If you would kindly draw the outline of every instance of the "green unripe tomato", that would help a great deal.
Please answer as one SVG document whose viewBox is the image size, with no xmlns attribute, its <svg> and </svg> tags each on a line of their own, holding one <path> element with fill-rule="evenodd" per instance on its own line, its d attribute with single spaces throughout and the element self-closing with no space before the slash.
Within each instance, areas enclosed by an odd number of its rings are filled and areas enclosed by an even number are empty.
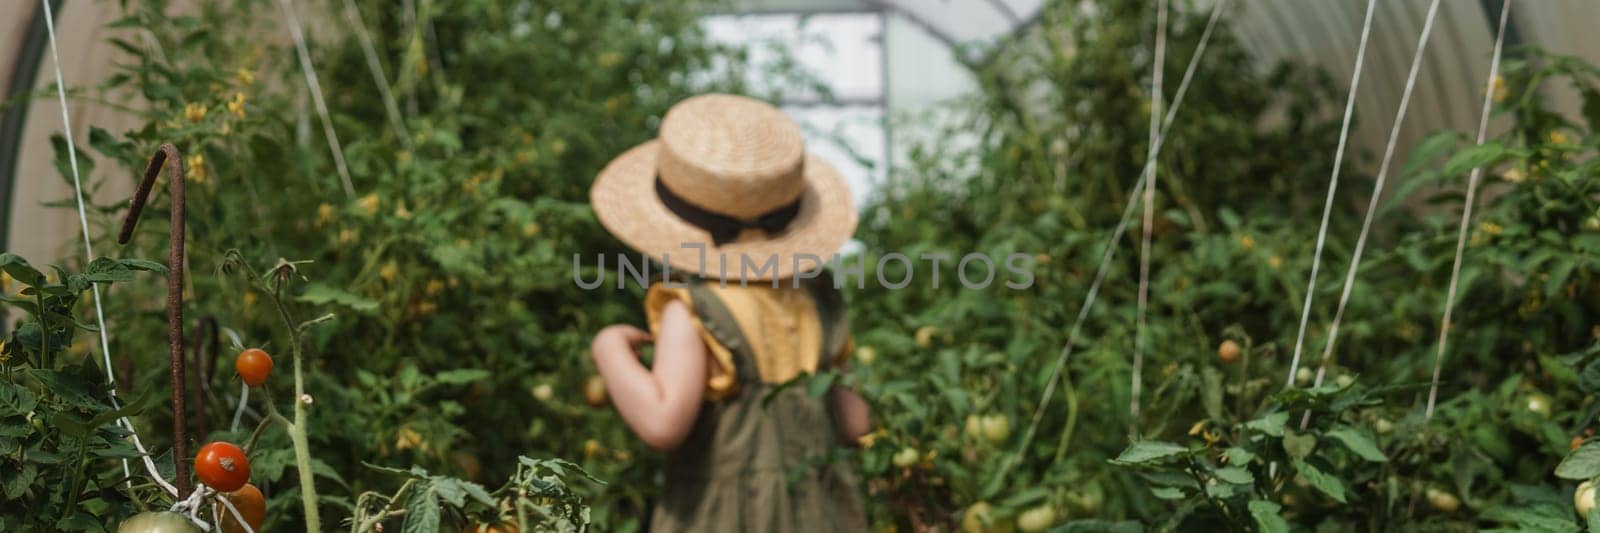
<svg viewBox="0 0 1600 533">
<path fill-rule="evenodd" d="M 199 533 L 201 530 L 195 526 L 184 516 L 173 512 L 145 512 L 134 516 L 122 522 L 117 529 L 118 533 Z"/>
<path fill-rule="evenodd" d="M 1010 420 L 1005 414 L 995 414 L 982 417 L 980 424 L 983 437 L 993 443 L 1000 443 L 1005 441 L 1010 435 L 1011 431 Z"/>
<path fill-rule="evenodd" d="M 919 452 L 915 447 L 906 446 L 892 456 L 892 462 L 896 467 L 903 468 L 909 468 L 917 464 L 921 457 Z"/>
<path fill-rule="evenodd" d="M 1527 396 L 1524 401 L 1524 405 L 1527 410 L 1542 417 L 1547 417 L 1551 415 L 1552 409 L 1552 401 L 1549 396 L 1542 393 L 1535 392 Z"/>
<path fill-rule="evenodd" d="M 1044 531 L 1056 523 L 1056 512 L 1048 503 L 1022 512 L 1017 519 L 1018 530 L 1028 533 L 1035 533 Z"/>
<path fill-rule="evenodd" d="M 1592 480 L 1590 481 L 1585 481 L 1578 486 L 1574 496 L 1574 503 L 1575 509 L 1581 517 L 1587 517 L 1590 511 L 1595 508 L 1596 504 L 1595 493 L 1595 486 Z"/>
</svg>

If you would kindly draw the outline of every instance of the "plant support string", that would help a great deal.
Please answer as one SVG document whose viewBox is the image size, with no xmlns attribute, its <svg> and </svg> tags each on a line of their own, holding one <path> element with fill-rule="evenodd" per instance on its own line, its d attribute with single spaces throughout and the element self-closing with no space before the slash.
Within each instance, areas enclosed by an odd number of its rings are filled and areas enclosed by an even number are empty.
<svg viewBox="0 0 1600 533">
<path fill-rule="evenodd" d="M 1119 220 L 1105 246 L 1095 274 L 1057 358 L 1054 362 L 1043 392 L 1027 429 L 1015 452 L 1005 459 L 1004 465 L 991 480 L 990 484 L 1004 480 L 1034 438 L 1066 365 L 1072 354 L 1075 343 L 1097 298 L 1099 288 L 1107 274 L 1116 250 L 1116 244 L 1124 235 L 1144 186 L 1144 179 L 1135 182 Z M 1155 139 L 1153 151 L 1158 153 L 1182 103 L 1195 73 L 1228 0 L 1220 0 L 1213 5 L 1210 17 L 1169 106 L 1165 111 L 1160 132 Z"/>
<path fill-rule="evenodd" d="M 1313 386 L 1321 386 L 1336 343 L 1340 324 L 1354 286 L 1363 252 L 1375 218 L 1402 127 L 1431 32 L 1441 0 L 1432 0 L 1418 42 L 1380 166 L 1369 200 L 1369 204 L 1350 262 L 1336 309 L 1328 330 L 1328 338 L 1325 344 Z M 1305 428 L 1309 422 L 1310 415 L 1308 410 L 1302 419 L 1301 427 Z"/>
<path fill-rule="evenodd" d="M 1158 166 L 1156 141 L 1159 134 L 1161 110 L 1163 100 L 1162 85 L 1165 57 L 1168 10 L 1168 0 L 1157 0 L 1157 24 L 1152 81 L 1149 144 L 1144 172 L 1142 233 L 1136 318 L 1136 328 L 1130 387 L 1130 435 L 1137 435 L 1138 422 L 1142 384 L 1142 367 L 1147 338 L 1147 317 L 1151 247 L 1154 221 L 1154 193 Z"/>
<path fill-rule="evenodd" d="M 1425 411 L 1425 419 L 1431 419 L 1435 407 L 1438 389 L 1449 333 L 1453 326 L 1452 316 L 1462 262 L 1477 191 L 1483 170 L 1482 166 L 1476 166 L 1471 171 L 1463 204 L 1463 210 L 1458 229 L 1458 238 L 1440 326 L 1438 343 Z M 1485 143 L 1490 113 L 1492 108 L 1495 83 L 1499 76 L 1500 63 L 1512 0 L 1503 0 L 1496 37 L 1494 44 L 1477 133 L 1476 143 L 1479 147 Z"/>
<path fill-rule="evenodd" d="M 1355 105 L 1376 4 L 1376 0 L 1369 0 L 1367 6 L 1344 112 L 1338 143 L 1334 156 L 1328 189 L 1314 250 L 1311 268 L 1292 357 L 1285 382 L 1287 387 L 1293 387 L 1301 358 L 1318 274 L 1338 185 L 1342 164 L 1347 146 Z"/>
</svg>

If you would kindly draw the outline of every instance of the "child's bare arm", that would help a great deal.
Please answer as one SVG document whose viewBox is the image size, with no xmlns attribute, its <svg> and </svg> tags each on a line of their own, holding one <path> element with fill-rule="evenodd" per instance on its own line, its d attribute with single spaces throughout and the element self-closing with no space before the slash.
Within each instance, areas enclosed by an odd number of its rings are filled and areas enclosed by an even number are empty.
<svg viewBox="0 0 1600 533">
<path fill-rule="evenodd" d="M 594 339 L 591 354 L 619 413 L 627 425 L 649 446 L 660 451 L 670 451 L 682 443 L 692 426 L 701 406 L 707 377 L 707 351 L 694 326 L 690 312 L 683 303 L 675 301 L 666 304 L 661 317 L 659 338 L 655 339 L 656 348 L 652 368 L 645 368 L 638 359 L 638 346 L 651 341 L 648 332 L 626 325 L 612 325 L 602 330 Z"/>
<path fill-rule="evenodd" d="M 857 442 L 859 438 L 871 432 L 872 426 L 870 415 L 870 408 L 863 398 L 852 388 L 841 386 L 834 386 L 830 394 L 833 404 L 837 428 L 842 438 L 848 443 L 853 444 Z"/>
</svg>

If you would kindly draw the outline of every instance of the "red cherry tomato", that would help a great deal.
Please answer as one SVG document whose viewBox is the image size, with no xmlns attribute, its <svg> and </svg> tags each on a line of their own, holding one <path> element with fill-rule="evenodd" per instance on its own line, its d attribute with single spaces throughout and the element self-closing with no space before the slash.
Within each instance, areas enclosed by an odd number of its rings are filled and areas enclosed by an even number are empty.
<svg viewBox="0 0 1600 533">
<path fill-rule="evenodd" d="M 268 353 L 258 348 L 250 348 L 240 352 L 235 361 L 236 371 L 243 381 L 250 386 L 260 386 L 267 380 L 274 366 L 274 362 Z"/>
<path fill-rule="evenodd" d="M 205 444 L 197 453 L 194 463 L 195 471 L 203 483 L 220 492 L 232 492 L 238 490 L 248 482 L 250 477 L 250 465 L 245 453 L 240 447 L 229 442 L 218 441 Z"/>
</svg>

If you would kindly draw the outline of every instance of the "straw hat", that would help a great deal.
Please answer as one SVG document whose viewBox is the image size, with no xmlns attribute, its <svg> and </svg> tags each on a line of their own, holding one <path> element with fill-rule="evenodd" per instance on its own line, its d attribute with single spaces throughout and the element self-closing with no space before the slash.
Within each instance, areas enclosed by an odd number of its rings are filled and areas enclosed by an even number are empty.
<svg viewBox="0 0 1600 533">
<path fill-rule="evenodd" d="M 689 98 L 672 107 L 662 121 L 658 138 L 632 148 L 614 159 L 600 172 L 590 191 L 590 199 L 601 223 L 628 246 L 668 265 L 672 270 L 731 280 L 768 280 L 788 277 L 798 271 L 820 268 L 851 236 L 859 220 L 848 188 L 833 167 L 806 151 L 800 128 L 776 107 L 750 98 L 719 93 Z"/>
</svg>

